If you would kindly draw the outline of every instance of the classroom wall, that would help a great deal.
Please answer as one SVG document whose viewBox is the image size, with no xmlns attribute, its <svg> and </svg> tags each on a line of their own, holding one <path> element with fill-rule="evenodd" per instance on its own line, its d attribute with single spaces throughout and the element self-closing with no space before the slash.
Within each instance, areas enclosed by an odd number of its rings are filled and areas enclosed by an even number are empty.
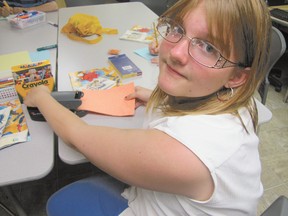
<svg viewBox="0 0 288 216">
<path fill-rule="evenodd" d="M 56 0 L 57 3 L 59 8 L 67 7 L 66 6 L 65 0 Z M 82 0 L 80 0 L 80 1 L 81 1 Z"/>
</svg>

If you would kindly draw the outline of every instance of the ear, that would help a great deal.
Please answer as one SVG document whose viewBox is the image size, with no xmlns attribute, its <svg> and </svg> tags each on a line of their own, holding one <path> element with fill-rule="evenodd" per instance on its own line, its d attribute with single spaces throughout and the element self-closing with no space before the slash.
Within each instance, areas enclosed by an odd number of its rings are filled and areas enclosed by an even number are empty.
<svg viewBox="0 0 288 216">
<path fill-rule="evenodd" d="M 242 69 L 243 70 L 236 71 L 236 72 L 228 81 L 224 86 L 227 88 L 233 88 L 238 87 L 244 84 L 247 80 L 249 76 L 249 73 L 251 73 L 251 68 L 247 68 L 249 67 Z"/>
</svg>

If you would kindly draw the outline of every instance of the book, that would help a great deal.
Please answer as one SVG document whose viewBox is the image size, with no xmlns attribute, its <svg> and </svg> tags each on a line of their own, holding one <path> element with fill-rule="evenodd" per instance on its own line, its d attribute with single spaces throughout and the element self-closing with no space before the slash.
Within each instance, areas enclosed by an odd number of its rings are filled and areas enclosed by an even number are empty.
<svg viewBox="0 0 288 216">
<path fill-rule="evenodd" d="M 46 85 L 49 89 L 52 92 L 54 88 L 54 80 L 51 69 L 51 65 L 49 60 L 45 60 L 43 61 L 30 63 L 28 64 L 22 64 L 14 66 L 12 66 L 12 73 L 15 83 L 16 90 L 22 103 L 23 99 L 31 88 L 36 87 L 40 85 Z"/>
<path fill-rule="evenodd" d="M 125 40 L 135 41 L 145 43 L 150 43 L 153 41 L 154 37 L 154 31 L 153 29 L 148 27 L 144 27 L 140 25 L 134 25 L 131 29 L 127 30 L 120 38 L 120 39 Z"/>
<path fill-rule="evenodd" d="M 105 67 L 100 69 L 96 68 L 89 70 L 78 71 L 74 72 L 70 72 L 69 75 L 71 84 L 74 91 L 80 91 L 84 89 L 100 90 L 109 89 L 115 86 L 118 86 L 121 82 L 120 77 L 116 71 L 110 66 L 105 68 Z"/>
<path fill-rule="evenodd" d="M 142 75 L 142 71 L 138 68 L 126 54 L 119 54 L 121 55 L 117 55 L 108 57 L 109 62 L 121 77 L 123 79 L 129 78 L 132 77 L 140 76 Z"/>
<path fill-rule="evenodd" d="M 30 140 L 30 136 L 27 124 L 26 119 L 23 112 L 21 103 L 16 90 L 14 81 L 13 77 L 1 77 L 0 82 L 0 125 L 1 129 L 0 144 L 0 149 L 19 143 L 25 142 Z"/>
</svg>

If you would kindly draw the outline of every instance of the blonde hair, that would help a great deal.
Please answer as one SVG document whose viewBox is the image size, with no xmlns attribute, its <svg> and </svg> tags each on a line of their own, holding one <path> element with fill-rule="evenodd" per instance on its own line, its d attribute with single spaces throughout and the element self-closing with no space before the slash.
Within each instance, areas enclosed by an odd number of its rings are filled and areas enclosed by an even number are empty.
<svg viewBox="0 0 288 216">
<path fill-rule="evenodd" d="M 222 51 L 224 55 L 229 57 L 231 48 L 232 47 L 236 50 L 239 60 L 252 69 L 247 72 L 247 81 L 241 86 L 234 89 L 234 95 L 229 100 L 221 101 L 217 99 L 216 93 L 200 99 L 191 99 L 190 104 L 188 99 L 187 107 L 175 104 L 175 98 L 166 94 L 157 86 L 154 90 L 148 103 L 147 109 L 153 109 L 160 108 L 164 115 L 170 116 L 174 115 L 201 114 L 209 114 L 232 113 L 239 116 L 237 110 L 241 107 L 247 107 L 252 117 L 255 129 L 258 122 L 257 111 L 253 98 L 254 93 L 264 78 L 267 71 L 268 56 L 269 52 L 271 35 L 271 23 L 270 14 L 265 1 L 261 0 L 180 0 L 173 6 L 166 11 L 162 16 L 169 17 L 182 25 L 184 17 L 201 2 L 205 1 L 207 23 L 212 42 Z M 224 90 L 223 97 L 228 94 Z"/>
</svg>

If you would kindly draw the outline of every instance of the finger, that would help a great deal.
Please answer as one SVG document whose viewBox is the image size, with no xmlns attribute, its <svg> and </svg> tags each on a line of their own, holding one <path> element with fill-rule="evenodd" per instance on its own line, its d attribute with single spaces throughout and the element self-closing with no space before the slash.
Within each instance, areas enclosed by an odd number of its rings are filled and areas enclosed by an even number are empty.
<svg viewBox="0 0 288 216">
<path fill-rule="evenodd" d="M 135 99 L 136 95 L 135 93 L 132 93 L 130 94 L 126 96 L 125 95 L 125 100 L 128 100 Z"/>
</svg>

